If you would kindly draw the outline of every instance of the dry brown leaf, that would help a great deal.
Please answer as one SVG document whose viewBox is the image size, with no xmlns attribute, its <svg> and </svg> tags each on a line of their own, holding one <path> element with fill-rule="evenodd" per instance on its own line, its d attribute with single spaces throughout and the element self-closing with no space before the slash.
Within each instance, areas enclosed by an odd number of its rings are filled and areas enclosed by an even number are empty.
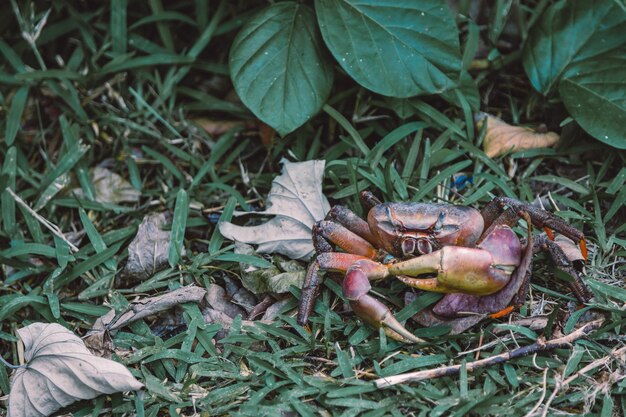
<svg viewBox="0 0 626 417">
<path fill-rule="evenodd" d="M 244 128 L 249 127 L 249 123 L 242 121 L 216 120 L 205 118 L 197 118 L 190 120 L 194 123 L 200 127 L 213 137 L 218 137 L 222 135 L 232 129 L 238 127 Z"/>
<path fill-rule="evenodd" d="M 141 197 L 141 192 L 133 187 L 130 183 L 118 174 L 104 167 L 95 167 L 90 170 L 90 178 L 93 184 L 95 191 L 95 198 L 97 202 L 117 204 L 124 203 L 137 203 Z M 73 190 L 74 194 L 80 197 L 84 197 L 84 193 L 81 187 Z"/>
<path fill-rule="evenodd" d="M 323 219 L 330 208 L 327 198 L 322 192 L 322 181 L 325 163 L 322 159 L 295 163 L 284 161 L 281 175 L 274 179 L 267 199 L 268 209 L 263 212 L 253 213 L 259 215 L 275 215 L 272 219 L 258 226 L 240 226 L 227 222 L 220 222 L 218 227 L 223 236 L 233 241 L 259 245 L 257 249 L 257 253 L 280 253 L 292 259 L 308 260 L 314 255 L 314 249 L 312 239 L 312 227 L 316 221 Z"/>
<path fill-rule="evenodd" d="M 548 132 L 542 133 L 526 127 L 511 125 L 494 116 L 482 113 L 477 116 L 477 121 L 476 125 L 478 130 L 482 129 L 483 124 L 486 120 L 487 124 L 486 133 L 483 143 L 483 148 L 487 157 L 494 158 L 511 151 L 519 151 L 554 146 L 559 140 L 559 135 L 553 132 Z"/>
<path fill-rule="evenodd" d="M 117 281 L 117 286 L 126 287 L 136 282 L 145 280 L 168 266 L 168 257 L 170 246 L 170 232 L 164 229 L 171 220 L 171 216 L 168 212 L 146 215 L 139 227 L 136 235 L 130 244 L 128 250 L 128 259 L 122 271 L 118 274 Z"/>
<path fill-rule="evenodd" d="M 129 305 L 127 311 L 118 314 L 112 309 L 107 313 L 96 320 L 92 329 L 84 339 L 85 345 L 95 354 L 102 357 L 109 357 L 113 351 L 113 347 L 110 332 L 114 333 L 121 328 L 139 320 L 146 318 L 150 316 L 155 316 L 165 311 L 184 303 L 201 303 L 207 293 L 205 289 L 192 285 L 188 285 L 158 296 L 146 298 L 142 298 Z"/>
<path fill-rule="evenodd" d="M 117 362 L 92 355 L 82 341 L 76 335 L 59 324 L 33 323 L 17 331 L 24 344 L 24 357 L 27 362 L 26 367 L 18 369 L 12 378 L 9 398 L 8 417 L 25 417 L 48 416 L 61 408 L 81 399 L 91 399 L 103 394 L 142 389 L 143 385 L 135 379 L 127 368 Z"/>
</svg>

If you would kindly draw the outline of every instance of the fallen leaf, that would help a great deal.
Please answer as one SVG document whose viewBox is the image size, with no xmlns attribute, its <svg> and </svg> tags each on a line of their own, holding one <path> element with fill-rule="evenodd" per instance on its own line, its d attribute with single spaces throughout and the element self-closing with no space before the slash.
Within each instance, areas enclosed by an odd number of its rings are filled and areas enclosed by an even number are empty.
<svg viewBox="0 0 626 417">
<path fill-rule="evenodd" d="M 285 300 L 280 300 L 276 302 L 269 307 L 267 309 L 261 319 L 261 321 L 267 322 L 271 322 L 275 320 L 278 316 L 285 308 L 288 305 L 293 301 L 290 299 L 283 299 Z"/>
<path fill-rule="evenodd" d="M 138 320 L 143 319 L 185 303 L 200 303 L 207 293 L 205 289 L 193 285 L 189 285 L 167 293 L 153 297 L 140 299 L 129 306 L 128 310 L 107 324 L 108 329 L 112 331 L 119 329 Z"/>
<path fill-rule="evenodd" d="M 257 297 L 250 291 L 242 286 L 241 281 L 227 276 L 222 277 L 224 284 L 226 293 L 234 303 L 243 308 L 248 313 L 250 313 L 258 303 Z"/>
<path fill-rule="evenodd" d="M 554 241 L 563 251 L 569 261 L 575 264 L 580 263 L 585 264 L 585 259 L 580 249 L 579 245 L 572 240 L 562 235 L 557 234 Z"/>
<path fill-rule="evenodd" d="M 214 120 L 206 118 L 196 118 L 191 120 L 194 123 L 200 127 L 208 133 L 212 137 L 218 137 L 222 135 L 230 130 L 234 128 L 247 128 L 251 127 L 251 123 L 244 121 Z"/>
<path fill-rule="evenodd" d="M 128 259 L 123 269 L 118 276 L 118 286 L 127 286 L 132 283 L 144 280 L 150 277 L 168 266 L 168 258 L 170 246 L 170 232 L 163 230 L 171 219 L 171 215 L 165 211 L 165 213 L 153 214 L 146 216 L 138 228 L 137 234 L 128 247 Z"/>
<path fill-rule="evenodd" d="M 235 241 L 259 245 L 257 249 L 258 253 L 280 253 L 292 259 L 309 260 L 314 253 L 314 249 L 311 236 L 313 224 L 317 221 L 322 220 L 331 207 L 321 190 L 325 161 L 316 160 L 297 163 L 293 163 L 285 161 L 281 175 L 274 179 L 270 192 L 267 199 L 268 210 L 254 214 L 276 216 L 267 222 L 258 226 L 238 226 L 228 222 L 219 223 L 219 229 L 223 236 Z"/>
<path fill-rule="evenodd" d="M 211 284 L 206 294 L 206 300 L 213 309 L 224 313 L 233 318 L 240 314 L 242 318 L 246 317 L 246 313 L 244 309 L 231 302 L 230 297 L 228 297 L 224 288 L 216 284 Z"/>
<path fill-rule="evenodd" d="M 88 348 L 95 354 L 102 357 L 109 357 L 113 351 L 113 346 L 110 334 L 115 332 L 121 328 L 141 319 L 156 315 L 184 303 L 201 303 L 207 293 L 205 289 L 192 285 L 188 285 L 158 296 L 142 298 L 130 304 L 126 310 L 118 315 L 112 309 L 107 313 L 97 319 L 92 328 L 83 340 Z M 159 317 L 159 324 L 166 324 L 161 314 Z"/>
<path fill-rule="evenodd" d="M 255 294 L 259 294 L 271 292 L 276 294 L 288 292 L 291 285 L 302 288 L 307 270 L 295 260 L 286 260 L 279 256 L 274 256 L 271 268 L 262 268 L 249 265 L 244 263 L 240 263 L 240 267 L 242 283 L 245 288 Z M 254 252 L 251 246 L 243 243 L 236 243 L 234 253 L 252 255 Z"/>
<path fill-rule="evenodd" d="M 548 132 L 542 133 L 526 127 L 511 125 L 494 116 L 483 113 L 478 113 L 477 118 L 476 126 L 478 130 L 482 129 L 483 123 L 487 121 L 486 133 L 483 142 L 483 148 L 487 157 L 494 158 L 511 151 L 519 151 L 554 146 L 559 140 L 559 135 L 553 132 Z"/>
<path fill-rule="evenodd" d="M 25 417 L 48 416 L 58 410 L 79 400 L 92 399 L 100 395 L 141 389 L 143 385 L 131 375 L 128 369 L 118 362 L 98 357 L 90 353 L 80 338 L 59 324 L 34 323 L 18 330 L 18 334 L 24 343 L 26 366 L 17 370 L 12 379 L 9 401 L 8 417 Z"/>
<path fill-rule="evenodd" d="M 125 203 L 134 203 L 138 202 L 141 195 L 140 191 L 134 188 L 131 184 L 118 174 L 103 167 L 95 167 L 90 170 L 90 178 L 94 187 L 95 193 L 95 201 L 102 203 L 110 203 L 114 204 Z M 74 194 L 80 197 L 84 196 L 84 191 L 80 188 L 72 190 Z"/>
</svg>

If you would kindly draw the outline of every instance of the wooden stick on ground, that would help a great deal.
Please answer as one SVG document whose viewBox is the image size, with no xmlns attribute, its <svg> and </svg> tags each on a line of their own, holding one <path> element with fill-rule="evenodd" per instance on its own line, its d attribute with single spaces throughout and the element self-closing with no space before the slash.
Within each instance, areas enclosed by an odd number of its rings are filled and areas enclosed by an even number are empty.
<svg viewBox="0 0 626 417">
<path fill-rule="evenodd" d="M 531 345 L 523 347 L 488 358 L 466 363 L 466 368 L 467 372 L 471 372 L 479 368 L 497 364 L 538 352 L 558 348 L 566 347 L 576 340 L 581 338 L 601 326 L 603 320 L 597 320 L 588 323 L 575 331 L 567 335 L 547 341 L 539 339 Z M 406 373 L 388 377 L 380 378 L 374 381 L 377 388 L 384 388 L 399 384 L 411 382 L 415 382 L 428 379 L 455 375 L 459 373 L 461 369 L 461 365 L 454 365 L 445 367 Z"/>
</svg>

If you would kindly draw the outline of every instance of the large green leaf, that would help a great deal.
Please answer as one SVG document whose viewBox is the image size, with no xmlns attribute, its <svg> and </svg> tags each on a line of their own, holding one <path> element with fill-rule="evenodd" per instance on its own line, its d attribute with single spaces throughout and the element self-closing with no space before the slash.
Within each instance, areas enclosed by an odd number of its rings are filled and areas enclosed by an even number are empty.
<svg viewBox="0 0 626 417">
<path fill-rule="evenodd" d="M 333 55 L 346 72 L 361 85 L 377 93 L 394 97 L 409 97 L 414 95 L 439 93 L 454 86 L 461 67 L 461 56 L 457 29 L 454 19 L 445 3 L 439 0 L 316 0 L 315 5 L 322 36 Z"/>
<path fill-rule="evenodd" d="M 282 135 L 287 134 L 303 124 L 319 111 L 329 95 L 332 84 L 333 72 L 331 61 L 326 54 L 313 12 L 310 8 L 302 4 L 293 2 L 281 2 L 264 9 L 244 26 L 233 41 L 230 57 L 230 72 L 236 91 L 245 105 L 260 119 L 275 129 Z"/>
<path fill-rule="evenodd" d="M 530 80 L 535 89 L 546 95 L 553 92 L 557 87 L 566 108 L 583 129 L 596 138 L 615 147 L 626 148 L 626 10 L 615 2 L 607 0 L 569 0 L 559 2 L 547 9 L 539 22 L 531 31 L 523 53 L 523 63 Z"/>
<path fill-rule="evenodd" d="M 577 65 L 573 76 L 564 78 L 559 85 L 559 92 L 567 109 L 581 127 L 595 138 L 617 148 L 626 149 L 626 47 L 620 56 L 614 56 L 587 62 L 583 65 Z"/>
</svg>

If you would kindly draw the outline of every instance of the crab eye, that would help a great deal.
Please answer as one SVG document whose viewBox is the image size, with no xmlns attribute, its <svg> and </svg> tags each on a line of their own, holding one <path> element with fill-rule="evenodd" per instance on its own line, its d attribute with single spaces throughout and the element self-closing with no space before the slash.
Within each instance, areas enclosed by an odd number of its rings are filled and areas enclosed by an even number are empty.
<svg viewBox="0 0 626 417">
<path fill-rule="evenodd" d="M 423 238 L 419 238 L 421 239 L 417 239 L 417 249 L 418 253 L 423 255 L 431 253 L 433 249 L 432 245 L 429 239 Z"/>
<path fill-rule="evenodd" d="M 416 240 L 413 238 L 404 238 L 402 241 L 401 246 L 402 252 L 404 256 L 407 256 L 414 255 L 416 250 L 417 244 Z"/>
</svg>

